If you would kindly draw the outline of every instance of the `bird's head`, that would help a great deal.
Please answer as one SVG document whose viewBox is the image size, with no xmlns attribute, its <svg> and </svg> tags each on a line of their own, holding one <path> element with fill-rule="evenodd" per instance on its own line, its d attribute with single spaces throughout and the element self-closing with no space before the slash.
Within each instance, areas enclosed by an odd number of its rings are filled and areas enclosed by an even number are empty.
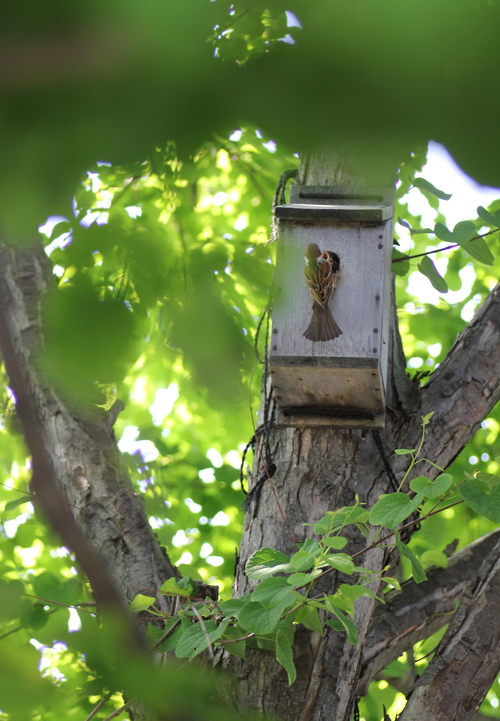
<svg viewBox="0 0 500 721">
<path fill-rule="evenodd" d="M 317 244 L 307 244 L 305 251 L 305 259 L 307 263 L 312 264 L 318 261 L 318 260 L 322 254 Z"/>
</svg>

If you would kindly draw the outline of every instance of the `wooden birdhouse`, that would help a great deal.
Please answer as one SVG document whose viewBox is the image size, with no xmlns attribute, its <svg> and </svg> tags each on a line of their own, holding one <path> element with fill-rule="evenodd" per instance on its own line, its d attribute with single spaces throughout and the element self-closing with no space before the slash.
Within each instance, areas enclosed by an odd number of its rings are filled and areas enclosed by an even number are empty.
<svg viewBox="0 0 500 721">
<path fill-rule="evenodd" d="M 271 379 L 279 411 L 278 424 L 284 426 L 329 426 L 349 428 L 384 428 L 389 339 L 389 321 L 391 286 L 391 250 L 393 242 L 393 190 L 361 190 L 351 194 L 336 188 L 294 185 L 291 189 L 290 204 L 277 206 L 275 210 L 278 226 L 278 241 L 273 306 L 273 325 L 269 355 Z M 309 244 L 309 286 L 318 271 L 321 283 L 328 285 L 330 273 L 335 288 L 326 304 L 342 334 L 328 340 L 311 340 L 317 331 L 306 333 L 313 315 L 313 298 L 304 274 L 306 249 Z"/>
</svg>

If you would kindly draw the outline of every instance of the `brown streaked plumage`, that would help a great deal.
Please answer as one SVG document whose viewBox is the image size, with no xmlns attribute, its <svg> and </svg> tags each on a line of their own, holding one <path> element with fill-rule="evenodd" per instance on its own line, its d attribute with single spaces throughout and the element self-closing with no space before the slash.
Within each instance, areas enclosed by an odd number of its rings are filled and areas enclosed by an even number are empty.
<svg viewBox="0 0 500 721">
<path fill-rule="evenodd" d="M 312 310 L 313 314 L 309 326 L 303 335 L 312 342 L 323 342 L 335 339 L 341 335 L 342 331 L 337 324 L 330 311 L 329 304 L 338 279 L 338 274 L 340 265 L 338 256 L 331 251 L 321 251 L 317 244 L 308 244 L 305 251 L 306 265 L 304 271 L 306 281 L 313 300 Z"/>
</svg>

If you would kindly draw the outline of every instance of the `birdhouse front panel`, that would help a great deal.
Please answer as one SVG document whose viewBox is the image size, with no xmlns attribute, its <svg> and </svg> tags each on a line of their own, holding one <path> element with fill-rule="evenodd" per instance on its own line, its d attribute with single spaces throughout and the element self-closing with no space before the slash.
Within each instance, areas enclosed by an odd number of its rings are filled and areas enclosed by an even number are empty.
<svg viewBox="0 0 500 721">
<path fill-rule="evenodd" d="M 325 202 L 311 202 L 277 206 L 278 242 L 273 303 L 273 323 L 270 352 L 270 369 L 276 400 L 281 411 L 280 422 L 286 425 L 333 425 L 347 427 L 383 427 L 388 354 L 391 254 L 393 238 L 392 207 L 386 203 Z"/>
</svg>

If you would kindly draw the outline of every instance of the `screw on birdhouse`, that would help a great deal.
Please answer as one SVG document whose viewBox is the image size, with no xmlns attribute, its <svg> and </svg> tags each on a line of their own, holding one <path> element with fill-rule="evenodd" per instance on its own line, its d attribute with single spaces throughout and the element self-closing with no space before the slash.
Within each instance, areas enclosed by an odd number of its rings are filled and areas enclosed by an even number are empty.
<svg viewBox="0 0 500 721">
<path fill-rule="evenodd" d="M 277 345 L 273 345 L 273 350 L 277 350 Z"/>
<path fill-rule="evenodd" d="M 276 334 L 278 333 L 278 329 L 274 328 L 272 332 L 274 333 L 272 334 Z"/>
<path fill-rule="evenodd" d="M 379 235 L 378 237 L 379 239 L 383 239 L 383 235 Z"/>
<path fill-rule="evenodd" d="M 378 245 L 378 249 L 383 249 L 383 247 L 384 247 L 382 243 L 379 243 Z"/>
<path fill-rule="evenodd" d="M 372 348 L 372 352 L 375 353 L 377 353 L 377 348 Z"/>
<path fill-rule="evenodd" d="M 375 297 L 376 302 L 377 301 L 380 301 L 380 296 L 378 293 Z"/>
<path fill-rule="evenodd" d="M 373 331 L 374 333 L 378 333 L 378 328 L 374 328 Z"/>
</svg>

